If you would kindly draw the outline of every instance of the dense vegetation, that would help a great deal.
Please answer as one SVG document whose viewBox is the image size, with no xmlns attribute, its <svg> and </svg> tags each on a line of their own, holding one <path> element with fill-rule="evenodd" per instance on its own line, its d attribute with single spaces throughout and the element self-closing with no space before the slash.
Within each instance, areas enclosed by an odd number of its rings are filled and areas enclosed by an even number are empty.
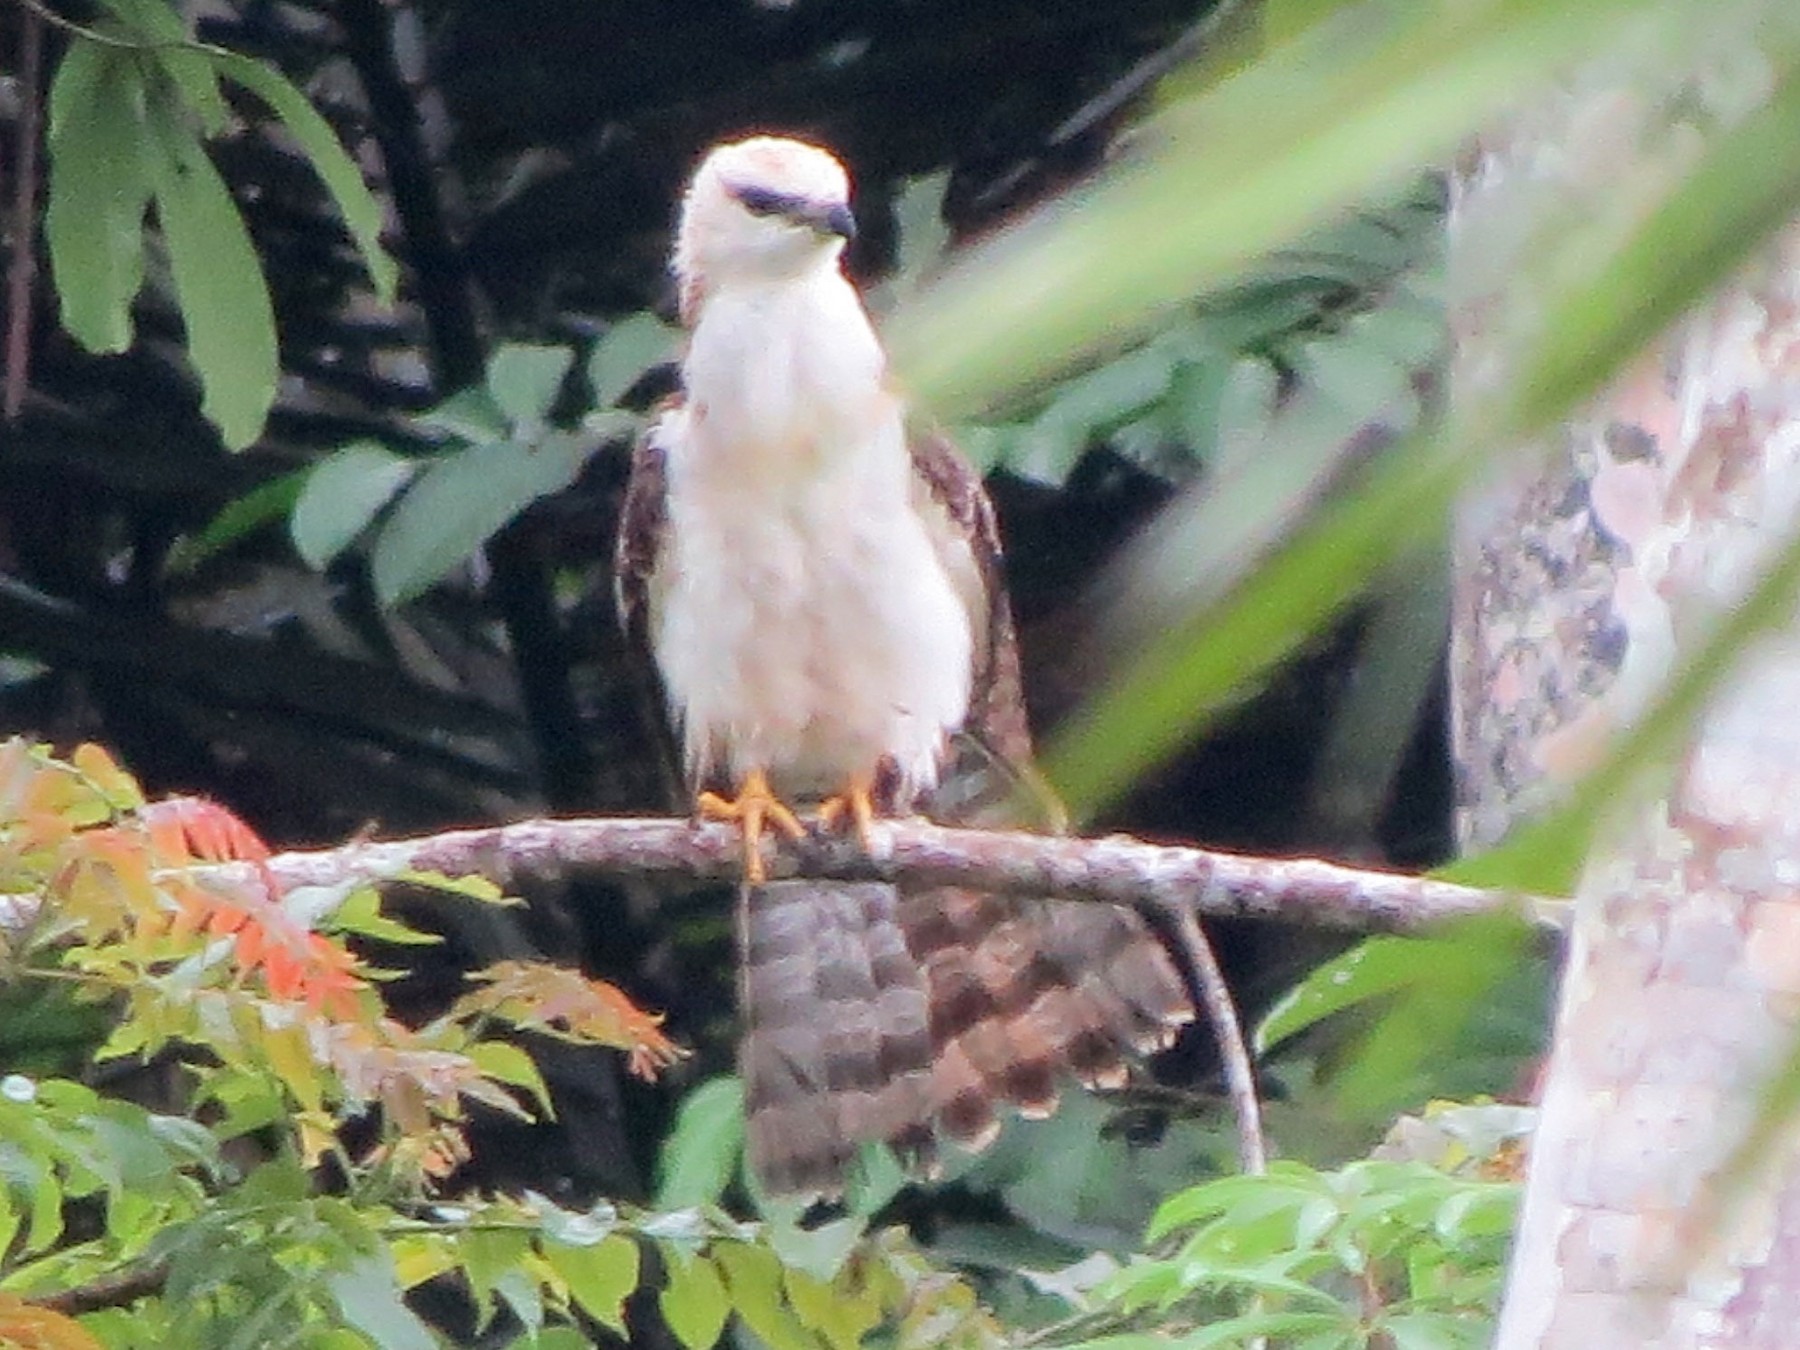
<svg viewBox="0 0 1800 1350">
<path fill-rule="evenodd" d="M 541 886 L 520 906 L 432 877 L 382 895 L 274 896 L 251 869 L 222 892 L 186 879 L 191 855 L 255 859 L 265 846 L 558 812 L 666 810 L 678 801 L 643 673 L 612 624 L 605 564 L 628 440 L 666 379 L 665 229 L 682 174 L 709 140 L 755 125 L 826 139 L 856 167 L 863 238 L 851 262 L 884 312 L 902 375 L 994 475 L 1050 772 L 1083 819 L 1239 845 L 1432 863 L 1450 851 L 1439 707 L 1448 501 L 1489 453 L 1552 423 L 1791 211 L 1793 43 L 1769 39 L 1774 100 L 1629 221 L 1533 217 L 1551 287 L 1522 378 L 1444 421 L 1443 183 L 1429 166 L 1549 73 L 1631 37 L 1671 70 L 1711 16 L 1702 5 L 1486 3 L 1442 15 L 1316 3 L 876 4 L 604 7 L 565 3 L 220 7 L 188 31 L 161 0 L 107 0 L 92 11 L 1 10 L 14 46 L 12 287 L 0 480 L 0 723 L 28 734 L 0 759 L 0 891 L 15 898 L 3 982 L 0 1328 L 43 1344 L 580 1344 L 605 1330 L 704 1347 L 731 1313 L 771 1347 L 850 1346 L 875 1327 L 903 1342 L 1090 1339 L 1156 1324 L 1193 1344 L 1479 1344 L 1494 1295 L 1518 1122 L 1499 1107 L 1435 1114 L 1379 1161 L 1358 1162 L 1399 1106 L 1506 1089 L 1540 1034 L 1541 971 L 1492 934 L 1363 949 L 1281 1001 L 1270 1040 L 1375 994 L 1397 1007 L 1372 1046 L 1302 1037 L 1268 1070 L 1273 1132 L 1294 1163 L 1269 1179 L 1227 1178 L 1159 1200 L 1230 1167 L 1203 1028 L 1155 1066 L 1162 1084 L 1013 1133 L 937 1187 L 902 1192 L 877 1163 L 848 1211 L 809 1227 L 759 1203 L 737 1172 L 726 915 L 718 892 Z M 1488 878 L 1548 887 L 1567 877 L 1609 792 L 1694 702 L 1685 689 L 1552 828 L 1488 867 Z M 1302 933 L 1217 933 L 1242 1004 L 1265 1009 L 1332 946 Z M 637 1007 L 657 1009 L 692 1056 L 648 1087 L 622 1071 L 661 1043 Z M 1003 221 L 1047 201 L 1025 231 L 981 247 Z M 1123 1270 L 1076 1259 L 1151 1244 Z M 1702 688 L 1742 632 L 1695 661 Z"/>
</svg>

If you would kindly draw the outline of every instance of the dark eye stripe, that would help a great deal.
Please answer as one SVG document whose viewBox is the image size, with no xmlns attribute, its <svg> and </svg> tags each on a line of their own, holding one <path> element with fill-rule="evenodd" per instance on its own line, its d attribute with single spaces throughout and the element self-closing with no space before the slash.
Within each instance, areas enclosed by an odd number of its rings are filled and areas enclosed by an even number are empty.
<svg viewBox="0 0 1800 1350">
<path fill-rule="evenodd" d="M 797 212 L 803 205 L 802 200 L 796 196 L 757 186 L 746 186 L 735 190 L 734 194 L 743 206 L 754 215 L 766 216 Z"/>
</svg>

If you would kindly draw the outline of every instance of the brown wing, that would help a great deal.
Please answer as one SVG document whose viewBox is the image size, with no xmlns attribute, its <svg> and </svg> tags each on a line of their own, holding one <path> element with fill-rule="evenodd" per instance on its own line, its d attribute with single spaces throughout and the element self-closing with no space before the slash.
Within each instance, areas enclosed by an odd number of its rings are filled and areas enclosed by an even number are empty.
<svg viewBox="0 0 1800 1350">
<path fill-rule="evenodd" d="M 1022 901 L 949 888 L 902 892 L 898 914 L 910 952 L 925 972 L 934 1054 L 932 1098 L 940 1129 L 963 1143 L 985 1143 L 997 1128 L 996 1103 L 1010 1103 L 1029 1116 L 1047 1114 L 1056 1106 L 1058 1077 L 1066 1070 L 1092 1086 L 1122 1084 L 1129 1054 L 1162 1047 L 1192 1012 L 1182 981 L 1164 948 L 1132 911 L 1076 902 Z M 980 589 L 981 628 L 969 716 L 943 784 L 925 806 L 942 823 L 1030 826 L 1021 814 L 1019 785 L 1031 781 L 1031 747 L 1014 626 L 1003 577 L 1001 548 L 993 507 L 978 477 L 948 442 L 935 435 L 915 435 L 912 448 L 916 474 L 938 514 L 939 555 L 952 559 L 952 575 L 973 567 Z"/>
<path fill-rule="evenodd" d="M 634 447 L 615 545 L 614 572 L 615 599 L 622 627 L 631 641 L 647 652 L 656 570 L 660 559 L 667 516 L 666 497 L 666 452 L 657 438 L 664 419 L 659 413 L 677 405 L 677 399 L 667 401 Z"/>
<path fill-rule="evenodd" d="M 947 823 L 973 824 L 992 817 L 996 807 L 1015 798 L 1014 789 L 1029 771 L 1032 750 L 1014 629 L 1004 576 L 1002 548 L 994 508 L 978 476 L 949 441 L 934 433 L 913 433 L 910 445 L 915 473 L 916 503 L 927 523 L 941 562 L 961 590 L 976 634 L 969 713 L 953 743 L 940 788 L 926 804 L 927 815 Z"/>
</svg>

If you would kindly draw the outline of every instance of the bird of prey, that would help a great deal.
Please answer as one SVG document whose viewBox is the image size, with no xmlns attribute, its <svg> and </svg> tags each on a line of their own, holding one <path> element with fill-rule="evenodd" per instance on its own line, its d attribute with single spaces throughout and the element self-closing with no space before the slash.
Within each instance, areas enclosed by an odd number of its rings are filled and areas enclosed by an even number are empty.
<svg viewBox="0 0 1800 1350">
<path fill-rule="evenodd" d="M 748 1156 L 766 1189 L 775 1194 L 832 1195 L 861 1143 L 884 1140 L 911 1165 L 929 1167 L 937 1133 L 977 1148 L 993 1137 L 1001 1103 L 1033 1116 L 1053 1111 L 1064 1072 L 1101 1086 L 1122 1083 L 1129 1053 L 1163 1045 L 1192 1011 L 1170 958 L 1132 912 L 1070 902 L 1023 902 L 938 887 L 765 879 L 759 843 L 766 830 L 801 836 L 800 811 L 816 807 L 824 827 L 866 831 L 876 812 L 921 810 L 949 824 L 1018 825 L 996 811 L 998 768 L 1026 766 L 1030 746 L 994 515 L 979 480 L 943 438 L 915 430 L 840 254 L 855 232 L 845 168 L 824 148 L 764 135 L 717 146 L 700 164 L 682 203 L 673 261 L 687 341 L 679 389 L 635 449 L 620 531 L 616 574 L 624 623 L 654 654 L 700 815 L 739 824 L 747 872 L 736 909 Z"/>
</svg>

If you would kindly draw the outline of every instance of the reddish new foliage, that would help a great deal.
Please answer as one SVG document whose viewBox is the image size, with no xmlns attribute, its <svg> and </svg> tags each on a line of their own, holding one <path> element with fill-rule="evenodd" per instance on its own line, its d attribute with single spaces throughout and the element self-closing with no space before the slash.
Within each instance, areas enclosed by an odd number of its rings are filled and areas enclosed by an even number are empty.
<svg viewBox="0 0 1800 1350">
<path fill-rule="evenodd" d="M 195 883 L 173 889 L 181 911 L 171 921 L 170 931 L 235 935 L 234 955 L 242 972 L 258 974 L 272 998 L 301 1001 L 333 1018 L 355 1017 L 358 995 L 367 985 L 357 974 L 355 957 L 290 917 L 279 905 L 280 888 L 267 863 L 272 853 L 261 837 L 227 807 L 198 797 L 176 797 L 142 807 L 138 815 L 148 830 L 158 866 L 177 869 L 198 862 L 248 861 L 256 868 L 258 885 L 236 887 L 234 893 Z"/>
<path fill-rule="evenodd" d="M 688 1054 L 660 1031 L 661 1016 L 642 1011 L 616 987 L 604 981 L 588 979 L 575 970 L 537 962 L 503 961 L 473 974 L 484 986 L 459 1000 L 453 1014 L 463 1018 L 479 1012 L 497 1016 L 517 1026 L 538 1030 L 577 1042 L 605 1045 L 626 1051 L 629 1071 L 645 1081 L 654 1081 L 659 1071 Z"/>
</svg>

